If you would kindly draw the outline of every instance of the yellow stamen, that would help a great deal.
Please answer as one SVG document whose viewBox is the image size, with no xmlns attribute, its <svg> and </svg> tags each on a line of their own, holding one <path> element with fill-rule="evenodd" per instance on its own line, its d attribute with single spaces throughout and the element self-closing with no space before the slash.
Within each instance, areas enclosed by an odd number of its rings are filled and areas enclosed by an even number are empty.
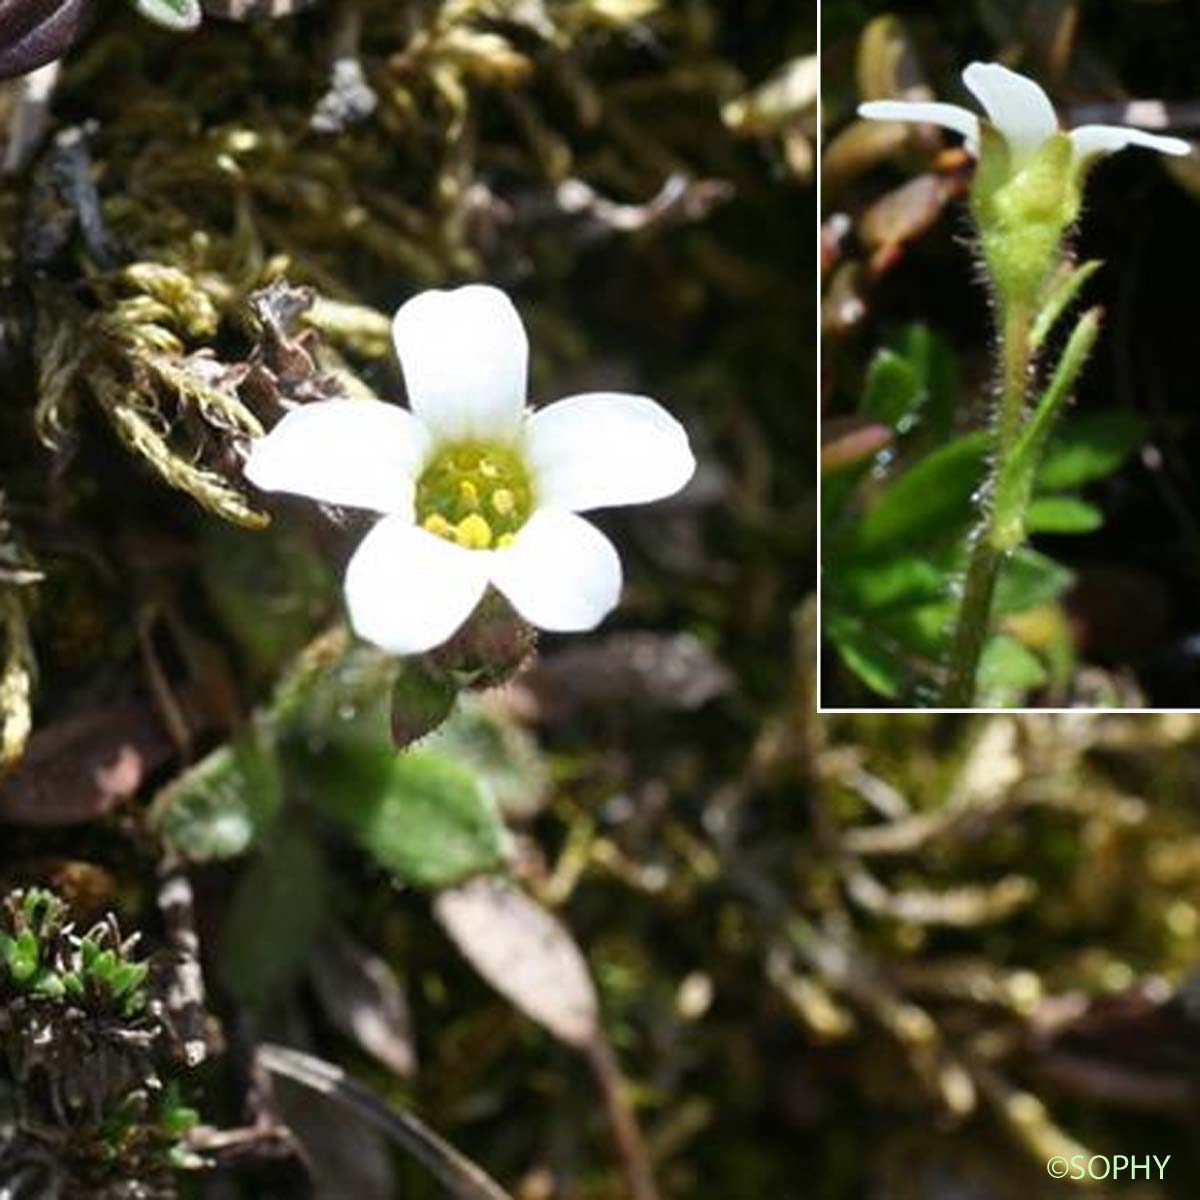
<svg viewBox="0 0 1200 1200">
<path fill-rule="evenodd" d="M 485 549 L 491 546 L 492 540 L 492 532 L 491 528 L 485 519 L 477 513 L 472 513 L 461 520 L 455 528 L 455 538 L 459 545 L 471 549 Z"/>
<path fill-rule="evenodd" d="M 513 493 L 509 489 L 502 488 L 494 490 L 490 497 L 491 504 L 496 513 L 505 517 L 513 511 L 515 504 Z"/>
<path fill-rule="evenodd" d="M 445 537 L 454 535 L 454 527 L 441 515 L 437 513 L 431 513 L 422 523 L 422 527 L 427 531 L 437 536 Z"/>
<path fill-rule="evenodd" d="M 474 484 L 469 480 L 461 480 L 459 483 L 459 492 L 461 500 L 464 504 L 472 508 L 478 507 L 478 492 Z"/>
<path fill-rule="evenodd" d="M 496 548 L 501 549 L 505 548 L 513 544 L 516 536 L 512 533 L 502 533 L 496 540 Z"/>
</svg>

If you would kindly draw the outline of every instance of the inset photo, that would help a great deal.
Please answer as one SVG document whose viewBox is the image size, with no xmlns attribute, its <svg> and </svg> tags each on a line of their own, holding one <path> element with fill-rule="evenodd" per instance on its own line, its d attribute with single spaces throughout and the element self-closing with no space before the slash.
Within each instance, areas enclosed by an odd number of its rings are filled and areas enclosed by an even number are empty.
<svg viewBox="0 0 1200 1200">
<path fill-rule="evenodd" d="M 1196 365 L 1200 303 L 1191 284 L 1200 269 L 1200 58 L 1200 15 L 1188 4 L 971 3 L 880 4 L 827 0 L 822 11 L 820 526 L 821 709 L 1193 709 L 1200 706 L 1200 426 Z"/>
</svg>

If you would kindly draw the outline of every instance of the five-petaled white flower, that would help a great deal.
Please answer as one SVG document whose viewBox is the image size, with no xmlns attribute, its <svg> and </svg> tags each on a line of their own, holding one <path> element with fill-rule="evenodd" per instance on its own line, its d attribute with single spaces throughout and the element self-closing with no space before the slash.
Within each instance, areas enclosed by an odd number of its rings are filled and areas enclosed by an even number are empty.
<svg viewBox="0 0 1200 1200">
<path fill-rule="evenodd" d="M 1033 81 L 1001 65 L 974 62 L 963 71 L 963 82 L 983 107 L 992 126 L 1003 136 L 1012 157 L 1012 169 L 1017 170 L 1060 130 L 1055 111 L 1045 92 Z M 864 118 L 929 123 L 948 128 L 965 136 L 967 150 L 978 156 L 980 145 L 980 118 L 971 110 L 949 103 L 882 100 L 860 104 L 859 113 Z M 1191 148 L 1186 141 L 1129 127 L 1092 124 L 1069 130 L 1074 165 L 1085 165 L 1097 156 L 1135 145 L 1174 155 L 1188 154 Z"/>
<path fill-rule="evenodd" d="M 376 400 L 315 401 L 293 409 L 264 437 L 255 441 L 243 471 L 257 487 L 384 514 L 355 550 L 345 574 L 345 593 L 351 622 L 360 636 L 395 654 L 415 654 L 431 649 L 455 634 L 491 585 L 530 623 L 555 632 L 591 629 L 617 604 L 621 585 L 621 565 L 611 541 L 577 513 L 596 508 L 647 502 L 673 494 L 687 483 L 696 467 L 684 428 L 652 399 L 618 392 L 577 395 L 528 413 L 525 408 L 528 347 L 522 322 L 506 294 L 488 285 L 469 285 L 455 290 L 421 292 L 395 314 L 393 334 L 412 410 Z"/>
</svg>

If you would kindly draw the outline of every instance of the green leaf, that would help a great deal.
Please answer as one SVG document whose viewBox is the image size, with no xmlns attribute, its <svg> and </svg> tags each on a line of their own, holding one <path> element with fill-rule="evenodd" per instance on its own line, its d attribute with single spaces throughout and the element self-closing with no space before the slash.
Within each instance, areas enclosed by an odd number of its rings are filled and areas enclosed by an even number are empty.
<svg viewBox="0 0 1200 1200">
<path fill-rule="evenodd" d="M 311 663 L 302 660 L 280 684 L 271 708 L 278 723 L 281 741 L 299 742 L 310 755 L 324 748 L 366 747 L 382 750 L 391 748 L 390 707 L 393 687 L 404 663 L 368 644 L 338 638 Z"/>
<path fill-rule="evenodd" d="M 1079 266 L 1061 273 L 1053 283 L 1046 300 L 1033 325 L 1030 335 L 1030 346 L 1035 351 L 1039 349 L 1054 326 L 1088 280 L 1102 265 L 1102 260 L 1089 260 Z"/>
<path fill-rule="evenodd" d="M 1027 692 L 1044 684 L 1047 678 L 1045 667 L 1039 658 L 1019 641 L 1007 635 L 1001 634 L 992 637 L 984 648 L 977 678 L 977 686 L 982 702 L 999 706 L 1019 703 Z"/>
<path fill-rule="evenodd" d="M 1060 597 L 1075 582 L 1072 572 L 1041 553 L 1025 547 L 1010 555 L 1002 568 L 997 584 L 992 612 L 994 616 L 1013 614 L 1049 603 Z"/>
<path fill-rule="evenodd" d="M 507 836 L 494 799 L 477 772 L 439 751 L 421 748 L 398 755 L 390 752 L 364 763 L 364 754 L 325 754 L 313 800 L 345 826 L 376 862 L 403 882 L 419 887 L 438 888 L 503 866 Z"/>
<path fill-rule="evenodd" d="M 1044 533 L 1071 534 L 1092 532 L 1103 525 L 1103 514 L 1098 508 L 1076 496 L 1066 495 L 1050 495 L 1033 500 L 1026 513 L 1025 526 L 1028 533 Z"/>
<path fill-rule="evenodd" d="M 922 426 L 935 437 L 945 437 L 950 431 L 959 407 L 961 392 L 957 355 L 949 342 L 925 324 L 915 323 L 906 328 L 895 343 L 895 347 L 913 367 L 916 372 L 925 396 L 920 412 Z"/>
<path fill-rule="evenodd" d="M 900 557 L 895 559 L 846 564 L 842 570 L 836 570 L 833 579 L 839 594 L 854 608 L 870 612 L 874 612 L 924 603 L 944 598 L 949 593 L 950 583 L 945 568 L 927 559 L 912 557 Z"/>
<path fill-rule="evenodd" d="M 832 613 L 825 621 L 826 634 L 837 650 L 846 667 L 871 690 L 890 699 L 896 698 L 909 682 L 910 674 L 902 660 L 881 640 L 859 623 Z"/>
<path fill-rule="evenodd" d="M 857 529 L 853 550 L 865 556 L 882 552 L 912 551 L 920 544 L 947 539 L 963 532 L 975 516 L 971 498 L 984 476 L 984 462 L 991 435 L 984 429 L 960 437 L 926 455 L 884 488 L 864 515 Z"/>
<path fill-rule="evenodd" d="M 883 348 L 876 352 L 869 366 L 864 384 L 861 410 L 866 415 L 896 429 L 909 423 L 925 398 L 922 382 L 912 364 L 891 349 Z"/>
<path fill-rule="evenodd" d="M 30 988 L 38 994 L 51 999 L 58 999 L 64 996 L 66 990 L 62 978 L 55 972 L 47 968 L 44 968 L 37 973 Z"/>
<path fill-rule="evenodd" d="M 256 676 L 264 681 L 277 675 L 282 666 L 314 636 L 335 605 L 334 582 L 327 567 L 304 538 L 280 521 L 266 532 L 237 529 L 223 522 L 212 522 L 205 530 L 201 548 L 201 575 L 209 601 Z"/>
<path fill-rule="evenodd" d="M 19 932 L 15 939 L 6 937 L 0 948 L 13 981 L 18 985 L 24 985 L 33 979 L 37 972 L 40 964 L 40 947 L 36 936 L 29 928 Z"/>
<path fill-rule="evenodd" d="M 168 1133 L 177 1137 L 181 1137 L 187 1133 L 200 1122 L 200 1113 L 194 1108 L 181 1104 L 173 1104 L 162 1111 L 161 1123 Z"/>
<path fill-rule="evenodd" d="M 119 998 L 139 987 L 146 979 L 149 969 L 149 964 L 145 962 L 131 962 L 127 961 L 118 965 L 114 971 L 110 980 L 110 988 L 114 998 Z"/>
<path fill-rule="evenodd" d="M 392 744 L 391 707 L 397 662 L 368 647 L 355 646 L 330 664 L 288 701 L 281 743 L 291 789 L 311 805 L 335 819 L 369 855 L 404 882 L 423 887 L 441 887 L 477 873 L 493 870 L 503 864 L 506 835 L 494 797 L 480 771 L 472 768 L 458 746 L 451 753 L 424 746 L 398 754 Z"/>
<path fill-rule="evenodd" d="M 302 827 L 282 825 L 239 880 L 226 916 L 220 943 L 219 968 L 224 983 L 234 998 L 259 1009 L 282 994 L 299 974 L 325 925 L 328 913 L 328 870 L 319 846 Z"/>
<path fill-rule="evenodd" d="M 434 750 L 471 769 L 483 780 L 503 814 L 528 818 L 541 807 L 549 787 L 549 773 L 537 741 L 523 726 L 476 694 L 463 692 L 447 722 L 426 740 L 425 748 Z"/>
<path fill-rule="evenodd" d="M 1145 439 L 1147 424 L 1136 414 L 1123 409 L 1108 412 L 1078 416 L 1064 421 L 1049 442 L 1037 478 L 1038 491 L 1065 491 L 1105 477 L 1115 472 Z"/>
<path fill-rule="evenodd" d="M 97 953 L 92 960 L 90 968 L 91 974 L 106 984 L 111 984 L 114 973 L 119 965 L 115 951 L 110 948 L 105 948 Z"/>
<path fill-rule="evenodd" d="M 180 776 L 159 794 L 152 810 L 152 822 L 168 845 L 189 861 L 200 862 L 228 859 L 244 853 L 274 821 L 283 803 L 283 783 L 276 752 L 266 735 L 253 726 L 233 743 L 219 747 Z"/>
<path fill-rule="evenodd" d="M 196 29 L 201 23 L 203 15 L 200 0 L 131 0 L 132 6 L 139 14 L 155 24 L 173 31 L 187 32 Z"/>
<path fill-rule="evenodd" d="M 1075 326 L 1050 379 L 1035 406 L 1033 414 L 1022 427 L 1014 443 L 1000 460 L 992 501 L 992 513 L 989 536 L 994 547 L 1002 551 L 1016 549 L 1026 538 L 1025 519 L 1047 445 L 1099 333 L 1101 312 L 1093 308 L 1082 315 Z"/>
</svg>

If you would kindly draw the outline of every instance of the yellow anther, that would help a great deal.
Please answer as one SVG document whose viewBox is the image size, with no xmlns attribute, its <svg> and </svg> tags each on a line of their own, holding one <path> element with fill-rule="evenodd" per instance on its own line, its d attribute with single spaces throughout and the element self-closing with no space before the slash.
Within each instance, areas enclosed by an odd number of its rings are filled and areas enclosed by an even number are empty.
<svg viewBox="0 0 1200 1200">
<path fill-rule="evenodd" d="M 492 540 L 492 531 L 487 521 L 477 513 L 472 513 L 461 520 L 455 528 L 455 538 L 459 545 L 469 549 L 485 549 L 491 546 Z"/>
<path fill-rule="evenodd" d="M 512 533 L 502 533 L 496 540 L 496 548 L 501 549 L 505 548 L 513 544 L 516 536 Z"/>
<path fill-rule="evenodd" d="M 418 481 L 414 498 L 418 523 L 428 531 L 469 549 L 485 549 L 511 544 L 511 537 L 501 542 L 502 535 L 516 533 L 526 520 L 533 501 L 529 477 L 522 457 L 514 448 L 467 442 L 446 447 L 425 466 Z"/>
</svg>

